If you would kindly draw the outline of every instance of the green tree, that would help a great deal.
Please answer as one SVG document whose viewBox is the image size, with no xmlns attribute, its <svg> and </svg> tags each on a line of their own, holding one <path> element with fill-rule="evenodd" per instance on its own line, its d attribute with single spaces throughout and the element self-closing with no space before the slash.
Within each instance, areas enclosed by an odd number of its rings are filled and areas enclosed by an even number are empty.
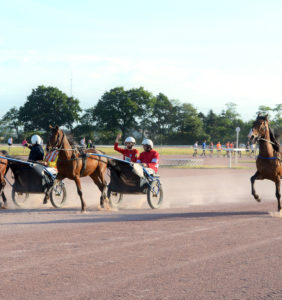
<svg viewBox="0 0 282 300">
<path fill-rule="evenodd" d="M 146 131 L 149 131 L 152 125 L 153 119 L 153 111 L 155 103 L 156 98 L 149 92 L 143 89 L 145 88 L 141 87 L 137 89 L 131 89 L 127 92 L 129 97 L 136 103 L 137 103 L 138 109 L 136 113 L 136 117 L 137 127 L 140 130 L 142 138 L 142 140 L 144 136 Z"/>
<path fill-rule="evenodd" d="M 74 137 L 77 141 L 84 137 L 88 140 L 91 139 L 93 143 L 95 140 L 96 142 L 95 135 L 95 127 L 93 123 L 93 108 L 89 108 L 84 110 L 84 114 L 80 117 L 79 122 L 79 123 L 77 126 L 73 128 L 71 132 Z"/>
<path fill-rule="evenodd" d="M 200 140 L 207 139 L 208 135 L 204 132 L 202 116 L 198 114 L 197 109 L 193 107 L 193 104 L 185 103 L 181 105 L 174 105 L 174 114 L 172 126 L 173 130 L 169 131 L 171 132 L 168 142 L 171 144 L 193 144 L 196 140 Z"/>
<path fill-rule="evenodd" d="M 147 122 L 150 115 L 150 107 L 152 99 L 152 95 L 141 87 L 138 89 L 132 89 L 127 91 L 122 87 L 118 87 L 113 89 L 112 89 L 104 94 L 93 109 L 93 119 L 98 128 L 103 131 L 108 133 L 112 131 L 114 135 L 118 131 L 122 132 L 123 136 L 125 136 L 140 128 L 140 124 L 144 125 Z"/>
<path fill-rule="evenodd" d="M 277 104 L 273 109 L 274 115 L 273 126 L 280 135 L 282 134 L 282 104 Z"/>
<path fill-rule="evenodd" d="M 237 111 L 236 108 L 237 104 L 231 102 L 226 104 L 227 109 L 222 111 L 222 112 L 219 117 L 218 124 L 218 133 L 221 138 L 222 143 L 223 142 L 230 141 L 235 141 L 236 139 L 236 133 L 235 129 L 241 124 L 240 116 Z"/>
<path fill-rule="evenodd" d="M 220 130 L 219 123 L 219 116 L 211 110 L 210 110 L 207 115 L 208 116 L 203 116 L 202 119 L 204 123 L 204 128 L 205 132 L 209 135 L 210 139 L 215 141 L 216 140 L 220 140 L 220 133 L 219 128 Z"/>
<path fill-rule="evenodd" d="M 276 134 L 280 136 L 282 135 L 282 104 L 276 104 L 275 107 L 272 108 L 268 106 L 259 106 L 259 110 L 258 113 L 262 113 L 264 115 L 268 114 L 269 115 L 270 125 L 275 131 Z"/>
<path fill-rule="evenodd" d="M 48 131 L 49 125 L 52 124 L 56 124 L 59 126 L 64 126 L 71 129 L 74 122 L 79 120 L 79 114 L 81 111 L 78 100 L 73 98 L 74 97 L 69 97 L 58 89 L 53 87 L 46 87 L 42 85 L 37 87 L 36 89 L 33 89 L 31 95 L 28 96 L 26 102 L 19 110 L 19 117 L 20 121 L 24 123 L 25 130 L 31 131 L 32 130 L 43 130 Z"/>
<path fill-rule="evenodd" d="M 269 114 L 267 115 L 271 115 L 272 113 L 272 108 L 268 106 L 261 105 L 260 107 L 259 105 L 259 112 L 258 110 L 257 114 L 260 113 L 264 115 Z"/>
<path fill-rule="evenodd" d="M 174 110 L 173 105 L 166 95 L 159 93 L 155 98 L 155 100 L 153 106 L 152 114 L 152 118 L 148 134 L 153 139 L 158 143 L 164 143 L 165 136 L 167 136 L 171 127 L 173 116 L 173 114 Z"/>
<path fill-rule="evenodd" d="M 19 139 L 20 135 L 21 128 L 23 124 L 19 119 L 19 110 L 15 107 L 13 107 L 3 116 L 0 122 L 2 127 L 6 129 L 6 131 L 10 131 L 14 130 L 16 134 L 16 138 Z"/>
</svg>

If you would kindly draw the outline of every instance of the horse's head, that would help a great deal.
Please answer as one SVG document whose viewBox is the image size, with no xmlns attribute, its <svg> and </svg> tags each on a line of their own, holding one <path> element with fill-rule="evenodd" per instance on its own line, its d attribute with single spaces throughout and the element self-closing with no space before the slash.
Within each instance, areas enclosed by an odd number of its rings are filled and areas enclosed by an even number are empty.
<svg viewBox="0 0 282 300">
<path fill-rule="evenodd" d="M 46 148 L 48 152 L 50 150 L 53 148 L 61 148 L 63 142 L 64 136 L 64 135 L 63 131 L 59 129 L 58 125 L 57 125 L 54 127 L 52 127 L 51 125 L 49 126 L 50 130 L 49 136 L 48 139 Z"/>
<path fill-rule="evenodd" d="M 258 139 L 263 138 L 265 138 L 266 133 L 269 129 L 268 122 L 268 115 L 262 116 L 259 114 L 257 117 L 257 118 L 253 123 L 252 129 L 250 131 L 248 135 L 250 141 L 255 143 Z"/>
</svg>

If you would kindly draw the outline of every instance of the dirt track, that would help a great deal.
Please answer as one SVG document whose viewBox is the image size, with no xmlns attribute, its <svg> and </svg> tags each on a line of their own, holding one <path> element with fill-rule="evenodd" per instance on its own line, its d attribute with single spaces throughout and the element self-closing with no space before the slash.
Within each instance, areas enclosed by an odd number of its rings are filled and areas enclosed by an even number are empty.
<svg viewBox="0 0 282 300">
<path fill-rule="evenodd" d="M 115 212 L 97 211 L 98 195 L 97 188 L 87 179 L 83 179 L 83 189 L 89 212 L 81 215 L 79 200 L 73 183 L 66 181 L 69 199 L 66 208 L 57 210 L 42 205 L 40 197 L 34 197 L 31 204 L 33 208 L 29 210 L 10 209 L 1 211 L 1 223 L 0 230 L 1 242 L 0 299 L 251 299 L 281 299 L 282 291 L 280 279 L 282 236 L 280 232 L 282 220 L 269 215 L 276 209 L 273 183 L 265 181 L 257 183 L 257 190 L 263 199 L 263 203 L 257 204 L 250 195 L 249 177 L 253 174 L 253 170 L 186 170 L 160 169 L 165 195 L 165 202 L 162 209 L 151 211 L 146 202 L 146 197 L 140 196 L 126 197 L 120 210 Z"/>
</svg>

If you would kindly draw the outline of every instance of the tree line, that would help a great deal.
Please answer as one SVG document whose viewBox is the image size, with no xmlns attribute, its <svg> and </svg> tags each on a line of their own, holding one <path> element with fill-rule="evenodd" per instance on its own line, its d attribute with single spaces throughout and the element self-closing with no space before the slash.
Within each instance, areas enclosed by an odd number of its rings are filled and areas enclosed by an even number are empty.
<svg viewBox="0 0 282 300">
<path fill-rule="evenodd" d="M 178 100 L 170 99 L 162 93 L 154 95 L 142 87 L 126 90 L 122 87 L 117 87 L 105 92 L 94 106 L 84 110 L 81 109 L 79 100 L 73 97 L 68 97 L 65 93 L 54 87 L 46 87 L 42 85 L 32 90 L 25 103 L 19 107 L 13 107 L 0 119 L 0 136 L 5 139 L 9 136 L 13 136 L 15 142 L 21 142 L 22 138 L 27 138 L 36 133 L 41 135 L 46 141 L 49 125 L 58 125 L 73 135 L 74 139 L 78 140 L 83 137 L 90 139 L 96 144 L 112 144 L 117 133 L 121 132 L 124 137 L 131 135 L 135 137 L 139 143 L 145 136 L 153 140 L 155 144 L 164 145 L 190 145 L 197 141 L 219 141 L 223 142 L 236 140 L 235 128 L 240 126 L 240 142 L 245 143 L 253 120 L 243 121 L 236 109 L 236 104 L 227 102 L 226 107 L 221 113 L 217 114 L 211 110 L 206 114 L 199 112 L 191 103 L 182 103 Z M 271 126 L 278 131 L 282 126 L 282 104 L 278 104 L 274 107 L 260 106 L 257 112 L 268 113 L 271 117 Z"/>
</svg>

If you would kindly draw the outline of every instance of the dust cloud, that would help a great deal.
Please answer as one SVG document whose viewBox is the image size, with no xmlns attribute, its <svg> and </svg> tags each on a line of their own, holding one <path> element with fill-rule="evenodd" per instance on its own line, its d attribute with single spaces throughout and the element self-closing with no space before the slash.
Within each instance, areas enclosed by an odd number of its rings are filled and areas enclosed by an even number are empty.
<svg viewBox="0 0 282 300">
<path fill-rule="evenodd" d="M 185 208 L 196 205 L 213 205 L 227 203 L 240 203 L 244 202 L 247 204 L 255 201 L 251 194 L 250 178 L 254 172 L 253 170 L 226 170 L 214 169 L 210 170 L 198 169 L 160 169 L 160 178 L 164 192 L 164 198 L 163 203 L 160 209 L 173 208 Z M 81 179 L 83 195 L 87 208 L 98 209 L 100 198 L 100 191 L 89 177 Z M 148 204 L 146 195 L 124 195 L 123 199 L 118 210 L 131 209 L 150 209 Z M 72 208 L 80 210 L 81 205 L 74 181 L 66 179 L 65 182 L 67 193 L 67 200 L 63 208 Z M 262 181 L 256 181 L 256 189 L 263 201 L 276 201 L 274 183 L 266 180 Z M 44 209 L 52 208 L 51 202 L 45 205 L 43 203 L 44 194 L 32 194 L 29 198 L 24 208 L 35 209 L 33 208 Z M 8 200 L 8 204 L 10 208 L 15 208 L 11 199 L 11 188 L 8 184 L 5 189 Z"/>
</svg>

